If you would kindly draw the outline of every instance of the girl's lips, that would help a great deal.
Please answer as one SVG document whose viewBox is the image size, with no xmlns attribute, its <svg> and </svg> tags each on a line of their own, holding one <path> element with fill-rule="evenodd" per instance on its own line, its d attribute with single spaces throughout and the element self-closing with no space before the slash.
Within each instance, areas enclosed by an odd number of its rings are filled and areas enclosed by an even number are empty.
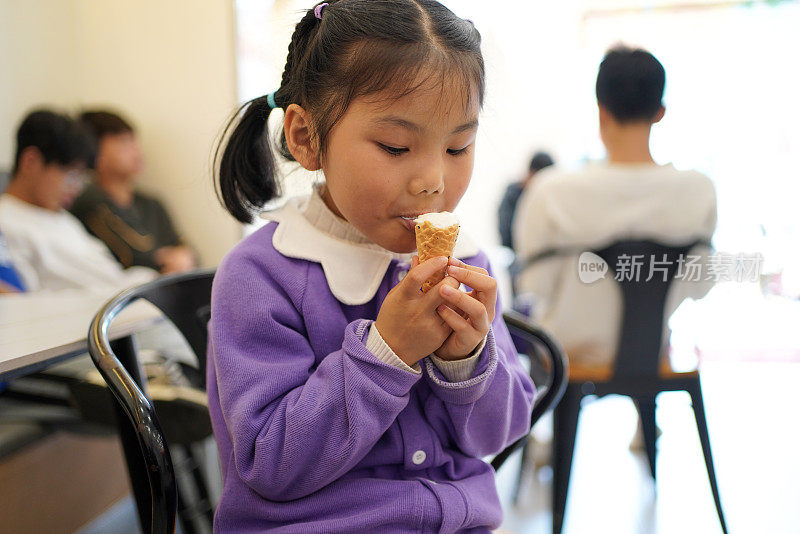
<svg viewBox="0 0 800 534">
<path fill-rule="evenodd" d="M 400 223 L 408 230 L 413 232 L 415 229 L 415 217 L 404 217 L 400 216 L 399 219 Z"/>
</svg>

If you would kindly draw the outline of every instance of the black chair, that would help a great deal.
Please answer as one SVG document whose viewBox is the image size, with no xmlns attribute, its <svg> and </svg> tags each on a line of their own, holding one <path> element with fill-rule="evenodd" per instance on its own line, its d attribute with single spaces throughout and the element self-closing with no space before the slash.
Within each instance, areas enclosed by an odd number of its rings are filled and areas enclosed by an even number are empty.
<svg viewBox="0 0 800 534">
<path fill-rule="evenodd" d="M 681 246 L 668 246 L 648 241 L 628 241 L 617 243 L 595 253 L 607 263 L 619 284 L 623 299 L 623 312 L 616 359 L 612 369 L 608 367 L 596 368 L 578 366 L 573 361 L 568 385 L 561 401 L 554 412 L 553 469 L 553 534 L 561 533 L 564 516 L 579 414 L 583 397 L 589 395 L 601 396 L 612 394 L 628 396 L 634 401 L 640 415 L 651 475 L 656 478 L 656 398 L 659 393 L 667 391 L 687 391 L 690 396 L 712 491 L 723 532 L 727 533 L 715 476 L 698 371 L 676 372 L 661 363 L 664 311 L 668 290 L 675 277 L 681 256 L 685 257 L 692 248 L 705 243 L 697 242 Z M 640 258 L 643 265 L 641 277 L 632 276 L 630 258 Z M 653 260 L 658 269 L 648 282 L 650 271 L 648 267 Z"/>
<path fill-rule="evenodd" d="M 130 336 L 109 343 L 107 331 L 114 318 L 133 301 L 143 299 L 155 305 L 180 331 L 196 355 L 201 376 L 205 376 L 207 325 L 210 314 L 210 299 L 214 270 L 201 270 L 166 276 L 146 284 L 123 291 L 106 303 L 93 320 L 89 330 L 89 354 L 116 401 L 114 405 L 117 412 L 119 428 L 143 531 L 150 533 L 174 532 L 178 506 L 182 529 L 186 533 L 196 532 L 194 521 L 199 520 L 211 526 L 213 519 L 213 507 L 202 472 L 191 448 L 191 442 L 212 435 L 207 410 L 192 421 L 187 421 L 179 428 L 162 429 L 153 404 L 143 392 L 143 381 L 134 343 Z M 181 451 L 185 465 L 179 465 L 178 473 L 185 473 L 193 479 L 194 503 L 190 505 L 184 494 L 191 488 L 182 486 L 176 479 L 170 448 Z M 176 420 L 161 411 L 162 419 Z M 168 407 L 169 402 L 155 408 Z"/>
<path fill-rule="evenodd" d="M 542 371 L 548 375 L 545 384 L 537 384 L 537 395 L 534 402 L 531 418 L 531 428 L 546 413 L 555 407 L 565 391 L 569 372 L 567 358 L 560 346 L 548 333 L 528 320 L 525 316 L 513 311 L 506 311 L 503 317 L 518 353 L 531 359 L 530 374 L 535 383 L 541 381 L 538 377 Z M 512 444 L 495 456 L 491 464 L 497 471 L 511 454 L 520 448 L 527 446 L 530 437 L 530 433 Z M 518 479 L 515 497 L 519 488 Z"/>
<path fill-rule="evenodd" d="M 210 286 L 213 276 L 213 270 L 197 273 L 165 277 L 140 287 L 128 290 L 115 297 L 99 311 L 92 323 L 89 334 L 89 347 L 92 358 L 118 402 L 120 410 L 129 425 L 120 424 L 143 530 L 149 533 L 172 533 L 175 527 L 177 499 L 176 480 L 167 440 L 151 403 L 143 392 L 134 349 L 129 339 L 109 344 L 107 333 L 108 326 L 116 315 L 133 300 L 143 297 L 161 308 L 176 325 L 184 325 L 190 333 L 187 337 L 196 352 L 205 347 L 206 328 L 209 317 Z M 503 315 L 519 354 L 531 355 L 542 353 L 538 348 L 544 348 L 549 368 L 549 379 L 546 386 L 540 389 L 534 404 L 531 421 L 531 426 L 557 403 L 566 386 L 567 366 L 566 356 L 555 341 L 541 329 L 531 324 L 521 315 L 510 312 Z M 529 436 L 525 436 L 506 448 L 493 459 L 492 465 L 496 471 L 511 454 L 524 445 Z"/>
</svg>

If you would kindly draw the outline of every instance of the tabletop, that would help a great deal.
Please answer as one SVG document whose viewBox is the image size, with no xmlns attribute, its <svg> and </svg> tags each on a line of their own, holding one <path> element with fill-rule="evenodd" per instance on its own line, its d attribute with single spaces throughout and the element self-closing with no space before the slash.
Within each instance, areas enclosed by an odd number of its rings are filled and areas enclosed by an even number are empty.
<svg viewBox="0 0 800 534">
<path fill-rule="evenodd" d="M 7 379 L 34 371 L 61 360 L 86 352 L 89 326 L 95 314 L 111 296 L 106 292 L 95 292 L 83 290 L 62 291 L 0 296 L 0 379 Z M 109 330 L 109 339 L 115 339 L 126 336 L 157 323 L 163 315 L 148 302 L 139 300 L 126 307 L 113 322 Z"/>
</svg>

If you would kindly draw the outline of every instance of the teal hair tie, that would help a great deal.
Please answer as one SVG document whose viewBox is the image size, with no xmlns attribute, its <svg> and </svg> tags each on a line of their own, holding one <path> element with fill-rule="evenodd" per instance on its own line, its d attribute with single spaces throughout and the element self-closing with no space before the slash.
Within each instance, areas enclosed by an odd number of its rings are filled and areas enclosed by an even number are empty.
<svg viewBox="0 0 800 534">
<path fill-rule="evenodd" d="M 275 100 L 275 93 L 277 92 L 271 92 L 267 97 L 267 102 L 271 109 L 274 109 L 278 107 Z"/>
</svg>

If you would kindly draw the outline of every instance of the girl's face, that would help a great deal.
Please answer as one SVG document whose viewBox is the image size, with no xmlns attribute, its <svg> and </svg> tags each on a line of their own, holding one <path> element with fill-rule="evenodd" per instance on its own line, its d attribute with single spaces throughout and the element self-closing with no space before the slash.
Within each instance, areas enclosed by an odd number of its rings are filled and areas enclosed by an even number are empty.
<svg viewBox="0 0 800 534">
<path fill-rule="evenodd" d="M 416 250 L 413 218 L 428 212 L 453 211 L 467 188 L 473 168 L 479 109 L 476 96 L 467 107 L 461 87 L 444 88 L 423 86 L 398 100 L 387 94 L 379 94 L 355 99 L 330 133 L 326 155 L 321 165 L 327 180 L 323 198 L 331 210 L 351 223 L 375 243 L 393 252 L 407 253 Z"/>
</svg>

